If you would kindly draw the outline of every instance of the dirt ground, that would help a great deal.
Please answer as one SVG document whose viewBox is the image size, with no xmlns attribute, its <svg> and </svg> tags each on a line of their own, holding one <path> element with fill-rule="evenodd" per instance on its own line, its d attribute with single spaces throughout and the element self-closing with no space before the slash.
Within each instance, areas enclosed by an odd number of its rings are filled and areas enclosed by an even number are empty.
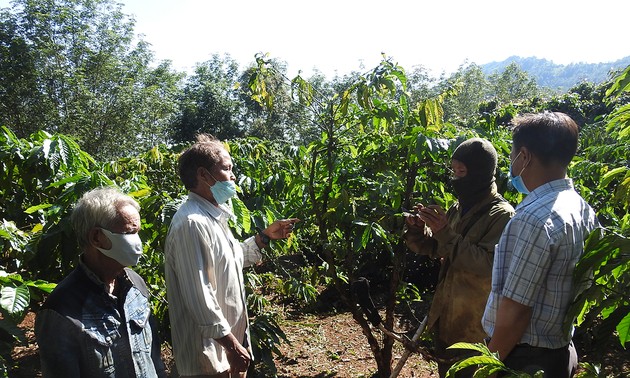
<svg viewBox="0 0 630 378">
<path fill-rule="evenodd" d="M 299 377 L 304 378 L 351 377 L 371 377 L 376 371 L 376 364 L 366 340 L 357 324 L 349 313 L 336 314 L 292 316 L 288 319 L 284 319 L 280 324 L 290 342 L 283 344 L 280 348 L 284 356 L 276 358 L 275 362 L 279 378 Z M 20 327 L 26 330 L 27 344 L 15 347 L 13 353 L 14 363 L 9 372 L 9 378 L 24 378 L 41 377 L 39 357 L 33 331 L 34 314 L 29 313 Z M 414 377 L 418 378 L 437 377 L 433 364 L 425 361 L 417 354 L 411 354 L 398 377 L 405 378 Z M 172 367 L 173 361 L 169 348 L 164 348 L 163 358 L 168 367 Z M 403 348 L 395 348 L 394 367 L 403 352 Z M 169 377 L 175 377 L 169 369 Z"/>
<path fill-rule="evenodd" d="M 291 344 L 283 344 L 280 349 L 286 358 L 275 360 L 278 368 L 278 377 L 282 378 L 297 377 L 372 377 L 377 370 L 377 366 L 366 338 L 362 333 L 360 326 L 353 320 L 351 313 L 347 313 L 319 315 L 302 315 L 293 319 L 285 320 L 281 325 Z M 418 377 L 422 378 L 438 376 L 435 364 L 424 360 L 419 354 L 411 354 L 404 364 L 399 376 L 400 378 Z M 396 343 L 394 349 L 394 362 L 391 366 L 395 367 L 403 354 L 404 349 L 400 343 Z"/>
<path fill-rule="evenodd" d="M 376 370 L 376 366 L 365 337 L 349 312 L 342 313 L 285 315 L 280 324 L 291 344 L 283 344 L 280 348 L 284 356 L 275 360 L 279 378 L 372 377 Z M 18 378 L 41 377 L 39 358 L 33 332 L 33 314 L 28 314 L 21 327 L 26 330 L 28 344 L 15 347 L 13 353 L 14 365 L 10 368 L 9 377 Z M 601 361 L 606 374 L 599 377 L 630 377 L 630 350 L 623 350 L 616 341 L 605 348 L 586 352 L 576 343 L 581 361 Z M 403 378 L 419 378 L 438 377 L 435 363 L 424 361 L 419 354 L 411 354 L 399 376 Z M 172 357 L 169 350 L 165 349 L 162 354 L 168 366 L 172 366 Z M 393 367 L 397 363 L 403 351 L 402 347 L 395 348 Z"/>
</svg>

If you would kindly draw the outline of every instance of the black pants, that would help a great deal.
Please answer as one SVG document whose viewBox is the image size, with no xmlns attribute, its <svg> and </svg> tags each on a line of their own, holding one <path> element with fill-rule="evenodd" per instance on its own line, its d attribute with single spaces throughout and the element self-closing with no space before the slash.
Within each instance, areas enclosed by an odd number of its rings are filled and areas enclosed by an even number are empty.
<svg viewBox="0 0 630 378">
<path fill-rule="evenodd" d="M 545 370 L 544 378 L 570 378 L 575 374 L 578 362 L 576 351 L 572 341 L 567 346 L 557 349 L 553 349 L 531 346 L 527 344 L 519 344 L 513 349 L 504 361 L 505 365 L 512 370 L 522 371 L 532 375 L 539 370 Z"/>
</svg>

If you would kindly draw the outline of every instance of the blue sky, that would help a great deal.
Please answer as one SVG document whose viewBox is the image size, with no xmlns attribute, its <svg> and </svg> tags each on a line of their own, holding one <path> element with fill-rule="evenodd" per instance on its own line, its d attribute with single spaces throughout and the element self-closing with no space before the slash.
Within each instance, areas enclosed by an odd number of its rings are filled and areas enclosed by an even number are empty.
<svg viewBox="0 0 630 378">
<path fill-rule="evenodd" d="M 213 53 L 228 53 L 242 65 L 252 62 L 255 54 L 261 52 L 287 62 L 290 76 L 301 70 L 307 77 L 315 67 L 328 76 L 372 68 L 380 61 L 382 52 L 407 69 L 420 64 L 436 75 L 453 72 L 461 65 L 471 61 L 480 64 L 502 60 L 513 55 L 544 58 L 559 64 L 582 62 L 595 63 L 612 61 L 630 55 L 627 26 L 630 12 L 630 2 L 626 0 L 571 1 L 565 0 L 531 0 L 527 1 L 491 0 L 468 1 L 464 0 L 320 0 L 316 1 L 288 0 L 118 0 L 123 6 L 123 12 L 135 16 L 137 33 L 150 43 L 157 59 L 170 59 L 177 70 L 190 70 L 195 64 L 209 59 Z M 9 0 L 0 0 L 0 6 L 6 6 Z"/>
</svg>

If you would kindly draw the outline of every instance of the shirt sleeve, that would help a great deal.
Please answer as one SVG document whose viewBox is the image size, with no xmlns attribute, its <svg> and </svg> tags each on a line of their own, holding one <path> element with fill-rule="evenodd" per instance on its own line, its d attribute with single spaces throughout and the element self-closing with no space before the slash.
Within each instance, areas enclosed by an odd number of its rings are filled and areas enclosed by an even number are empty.
<svg viewBox="0 0 630 378">
<path fill-rule="evenodd" d="M 169 239 L 171 249 L 172 265 L 176 277 L 180 298 L 190 316 L 200 329 L 203 337 L 216 339 L 228 335 L 231 331 L 231 327 L 223 314 L 217 298 L 217 277 L 215 273 L 215 264 L 218 258 L 216 251 L 220 248 L 214 244 L 218 243 L 210 228 L 203 224 L 202 220 L 189 218 L 178 227 L 171 230 L 172 234 Z"/>
<path fill-rule="evenodd" d="M 431 237 L 431 232 L 429 228 L 425 226 L 422 230 L 410 227 L 405 223 L 403 230 L 403 234 L 402 236 L 409 250 L 417 254 L 429 256 L 435 258 L 440 257 L 435 254 L 435 250 L 437 245 L 436 240 Z"/>
<path fill-rule="evenodd" d="M 255 241 L 255 235 L 247 239 L 241 243 L 241 248 L 242 246 L 244 261 L 242 266 L 247 267 L 254 265 L 262 260 L 262 255 L 258 246 Z"/>
<path fill-rule="evenodd" d="M 82 355 L 78 344 L 73 336 L 77 334 L 78 330 L 73 327 L 71 321 L 61 315 L 54 310 L 44 309 L 37 314 L 35 324 L 35 333 L 38 345 L 41 364 L 41 369 L 44 377 L 59 378 L 80 378 L 80 359 Z"/>
</svg>

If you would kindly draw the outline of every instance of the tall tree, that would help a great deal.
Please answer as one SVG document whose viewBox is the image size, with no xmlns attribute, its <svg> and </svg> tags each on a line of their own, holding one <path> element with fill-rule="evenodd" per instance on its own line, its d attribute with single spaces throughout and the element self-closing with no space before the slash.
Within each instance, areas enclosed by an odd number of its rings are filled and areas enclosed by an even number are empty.
<svg viewBox="0 0 630 378">
<path fill-rule="evenodd" d="M 242 121 L 248 129 L 248 135 L 274 140 L 296 140 L 296 132 L 295 118 L 290 116 L 291 111 L 301 111 L 292 105 L 291 89 L 287 87 L 286 64 L 275 59 L 266 59 L 266 57 L 258 57 L 264 61 L 270 66 L 264 68 L 266 75 L 261 83 L 267 92 L 272 94 L 268 99 L 273 98 L 273 106 L 263 106 L 250 98 L 250 93 L 246 90 L 241 93 L 241 99 L 245 103 L 247 111 L 243 116 Z M 253 80 L 259 67 L 252 65 L 242 73 L 240 80 L 245 86 Z"/>
<path fill-rule="evenodd" d="M 18 105 L 10 109 L 0 107 L 0 121 L 15 130 L 17 136 L 25 136 L 36 130 L 42 129 L 50 132 L 74 135 L 88 153 L 98 157 L 111 157 L 133 153 L 146 148 L 157 139 L 166 141 L 163 135 L 156 137 L 153 131 L 147 139 L 147 130 L 155 130 L 156 117 L 165 117 L 175 108 L 169 103 L 174 100 L 173 96 L 163 96 L 176 90 L 177 74 L 171 71 L 167 61 L 155 70 L 149 67 L 154 57 L 148 45 L 133 34 L 134 20 L 122 13 L 120 4 L 112 0 L 14 0 L 11 13 L 2 24 L 0 38 L 4 74 L 0 76 L 0 95 L 13 96 L 11 102 Z"/>
<path fill-rule="evenodd" d="M 137 87 L 133 101 L 132 124 L 137 125 L 135 130 L 141 143 L 139 147 L 143 150 L 147 150 L 159 144 L 173 141 L 172 134 L 172 129 L 180 112 L 179 101 L 181 94 L 181 83 L 185 74 L 173 71 L 170 61 L 163 61 L 155 68 L 147 70 L 144 74 L 141 82 Z"/>
<path fill-rule="evenodd" d="M 0 125 L 10 125 L 16 130 L 18 135 L 23 137 L 36 131 L 43 117 L 48 106 L 46 97 L 39 91 L 38 80 L 36 72 L 36 53 L 20 30 L 18 19 L 15 15 L 3 9 L 0 14 Z"/>
<path fill-rule="evenodd" d="M 468 65 L 461 65 L 456 73 L 446 79 L 442 79 L 440 85 L 445 92 L 447 88 L 454 89 L 454 95 L 446 98 L 444 105 L 445 116 L 448 121 L 470 126 L 474 123 L 474 118 L 477 114 L 479 104 L 487 99 L 488 95 L 488 82 L 480 66 L 473 63 Z"/>
<path fill-rule="evenodd" d="M 411 104 L 414 104 L 432 97 L 438 94 L 435 87 L 435 80 L 430 75 L 427 69 L 421 65 L 417 65 L 412 67 L 411 71 L 407 75 L 407 81 Z"/>
<path fill-rule="evenodd" d="M 510 63 L 502 72 L 491 74 L 488 79 L 491 87 L 491 93 L 500 104 L 505 104 L 509 102 L 518 101 L 532 98 L 537 96 L 539 92 L 536 80 L 525 71 L 524 71 L 515 63 Z"/>
<path fill-rule="evenodd" d="M 221 139 L 230 139 L 244 135 L 245 127 L 238 117 L 244 112 L 244 105 L 239 96 L 238 81 L 240 73 L 238 63 L 228 55 L 221 57 L 215 53 L 210 60 L 197 65 L 193 75 L 187 79 L 179 99 L 181 112 L 173 127 L 173 139 L 178 142 L 190 142 L 197 133 L 204 132 L 210 133 Z"/>
</svg>

